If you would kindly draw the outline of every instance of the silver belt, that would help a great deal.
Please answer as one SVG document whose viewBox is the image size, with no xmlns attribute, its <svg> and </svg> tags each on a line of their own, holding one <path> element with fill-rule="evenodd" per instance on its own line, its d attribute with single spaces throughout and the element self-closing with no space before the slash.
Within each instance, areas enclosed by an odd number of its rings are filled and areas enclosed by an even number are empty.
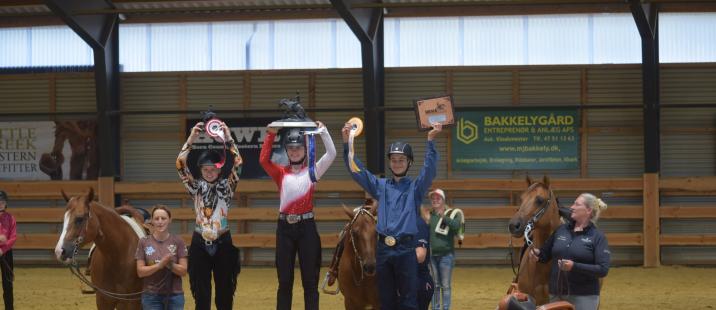
<svg viewBox="0 0 716 310">
<path fill-rule="evenodd" d="M 279 216 L 279 220 L 284 220 L 288 222 L 290 224 L 294 224 L 303 220 L 312 219 L 314 218 L 314 213 L 312 212 L 313 211 L 302 214 L 290 214 L 280 213 Z"/>
</svg>

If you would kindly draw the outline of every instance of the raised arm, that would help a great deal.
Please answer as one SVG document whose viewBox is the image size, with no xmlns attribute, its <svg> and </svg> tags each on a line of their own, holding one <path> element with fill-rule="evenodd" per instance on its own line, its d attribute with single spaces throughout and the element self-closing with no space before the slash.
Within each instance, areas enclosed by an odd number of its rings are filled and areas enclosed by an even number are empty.
<svg viewBox="0 0 716 310">
<path fill-rule="evenodd" d="M 343 155 L 345 164 L 354 181 L 355 181 L 367 192 L 375 199 L 380 199 L 377 189 L 379 180 L 365 168 L 360 160 L 354 156 L 353 161 L 359 171 L 351 171 L 351 160 L 349 157 L 349 147 L 348 143 L 350 131 L 353 125 L 347 122 L 342 129 L 342 134 L 344 150 Z"/>
<path fill-rule="evenodd" d="M 320 158 L 316 164 L 316 175 L 319 180 L 323 176 L 328 169 L 334 160 L 336 156 L 336 150 L 332 139 L 327 129 L 323 123 L 317 121 L 318 127 L 322 141 L 327 152 Z"/>
<path fill-rule="evenodd" d="M 442 131 L 442 125 L 437 123 L 433 124 L 433 129 L 428 132 L 427 137 L 425 157 L 424 164 L 416 181 L 420 195 L 424 195 L 430 187 L 437 173 L 437 162 L 439 158 L 439 154 L 437 152 L 434 139 L 437 134 Z"/>
<path fill-rule="evenodd" d="M 189 192 L 193 194 L 192 190 L 193 186 L 192 185 L 195 181 L 187 165 L 187 158 L 189 153 L 192 149 L 192 145 L 199 136 L 200 133 L 203 129 L 203 122 L 198 122 L 192 129 L 190 134 L 182 148 L 176 160 L 176 167 L 180 178 Z"/>
<path fill-rule="evenodd" d="M 229 176 L 229 184 L 232 189 L 235 190 L 238 183 L 241 172 L 243 162 L 242 158 L 240 154 L 236 143 L 231 135 L 230 128 L 222 121 L 221 127 L 224 132 L 225 137 L 229 139 L 225 142 L 227 147 L 233 156 L 234 159 L 233 162 L 232 170 Z"/>
<path fill-rule="evenodd" d="M 281 181 L 281 168 L 277 165 L 271 161 L 271 157 L 272 153 L 273 143 L 278 132 L 278 129 L 273 127 L 267 127 L 268 134 L 265 139 L 261 148 L 260 154 L 259 161 L 261 165 L 268 175 L 279 185 Z"/>
</svg>

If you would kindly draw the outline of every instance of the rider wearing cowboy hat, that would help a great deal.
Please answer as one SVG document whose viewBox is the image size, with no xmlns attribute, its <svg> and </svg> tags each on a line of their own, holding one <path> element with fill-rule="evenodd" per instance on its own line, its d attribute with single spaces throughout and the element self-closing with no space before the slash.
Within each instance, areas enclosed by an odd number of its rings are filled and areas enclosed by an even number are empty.
<svg viewBox="0 0 716 310">
<path fill-rule="evenodd" d="M 240 267 L 239 249 L 233 245 L 228 224 L 228 211 L 238 182 L 242 160 L 235 142 L 227 125 L 221 121 L 220 129 L 228 140 L 224 142 L 226 149 L 231 155 L 224 157 L 215 150 L 205 150 L 199 157 L 195 166 L 201 170 L 195 176 L 186 162 L 195 141 L 204 129 L 204 122 L 199 122 L 192 128 L 191 133 L 178 156 L 176 163 L 179 175 L 187 191 L 193 198 L 196 217 L 195 226 L 189 250 L 188 269 L 191 291 L 195 299 L 196 309 L 210 309 L 212 289 L 211 280 L 213 271 L 216 294 L 215 302 L 217 310 L 232 309 L 233 299 Z M 232 163 L 224 165 L 225 158 L 234 158 Z M 227 173 L 222 173 L 222 168 L 231 167 Z"/>
</svg>

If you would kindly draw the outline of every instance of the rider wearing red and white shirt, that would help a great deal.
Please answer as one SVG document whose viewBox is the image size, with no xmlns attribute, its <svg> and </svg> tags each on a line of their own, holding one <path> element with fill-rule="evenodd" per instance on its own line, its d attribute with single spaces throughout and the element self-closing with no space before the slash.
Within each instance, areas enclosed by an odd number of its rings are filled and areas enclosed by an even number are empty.
<svg viewBox="0 0 716 310">
<path fill-rule="evenodd" d="M 272 147 L 278 131 L 276 127 L 268 127 L 268 134 L 264 141 L 260 155 L 260 164 L 278 186 L 280 195 L 279 219 L 277 225 L 276 250 L 276 265 L 279 281 L 279 286 L 277 296 L 277 309 L 291 309 L 295 256 L 298 254 L 304 292 L 305 309 L 318 309 L 318 283 L 321 258 L 321 243 L 313 217 L 313 194 L 315 185 L 310 176 L 309 166 L 307 166 L 307 150 L 304 136 L 300 128 L 290 128 L 284 138 L 284 143 L 289 162 L 288 166 L 281 166 L 271 162 Z M 320 122 L 316 122 L 318 126 L 317 131 L 321 136 L 326 152 L 315 164 L 315 177 L 317 181 L 326 172 L 335 158 L 336 152 L 333 142 L 325 126 Z"/>
</svg>

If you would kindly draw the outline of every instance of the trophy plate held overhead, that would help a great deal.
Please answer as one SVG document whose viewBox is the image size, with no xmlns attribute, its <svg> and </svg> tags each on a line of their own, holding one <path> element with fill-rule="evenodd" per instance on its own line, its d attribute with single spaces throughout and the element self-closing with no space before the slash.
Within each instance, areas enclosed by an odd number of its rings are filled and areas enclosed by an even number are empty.
<svg viewBox="0 0 716 310">
<path fill-rule="evenodd" d="M 317 127 L 316 123 L 307 116 L 304 109 L 300 103 L 300 97 L 297 95 L 294 99 L 282 99 L 278 106 L 284 110 L 284 118 L 273 122 L 268 125 L 270 127 L 292 127 L 313 128 Z"/>
<path fill-rule="evenodd" d="M 415 115 L 419 131 L 426 131 L 432 129 L 432 123 L 439 123 L 446 127 L 452 126 L 455 122 L 453 101 L 452 96 L 438 96 L 440 97 L 423 98 L 414 100 Z"/>
</svg>

